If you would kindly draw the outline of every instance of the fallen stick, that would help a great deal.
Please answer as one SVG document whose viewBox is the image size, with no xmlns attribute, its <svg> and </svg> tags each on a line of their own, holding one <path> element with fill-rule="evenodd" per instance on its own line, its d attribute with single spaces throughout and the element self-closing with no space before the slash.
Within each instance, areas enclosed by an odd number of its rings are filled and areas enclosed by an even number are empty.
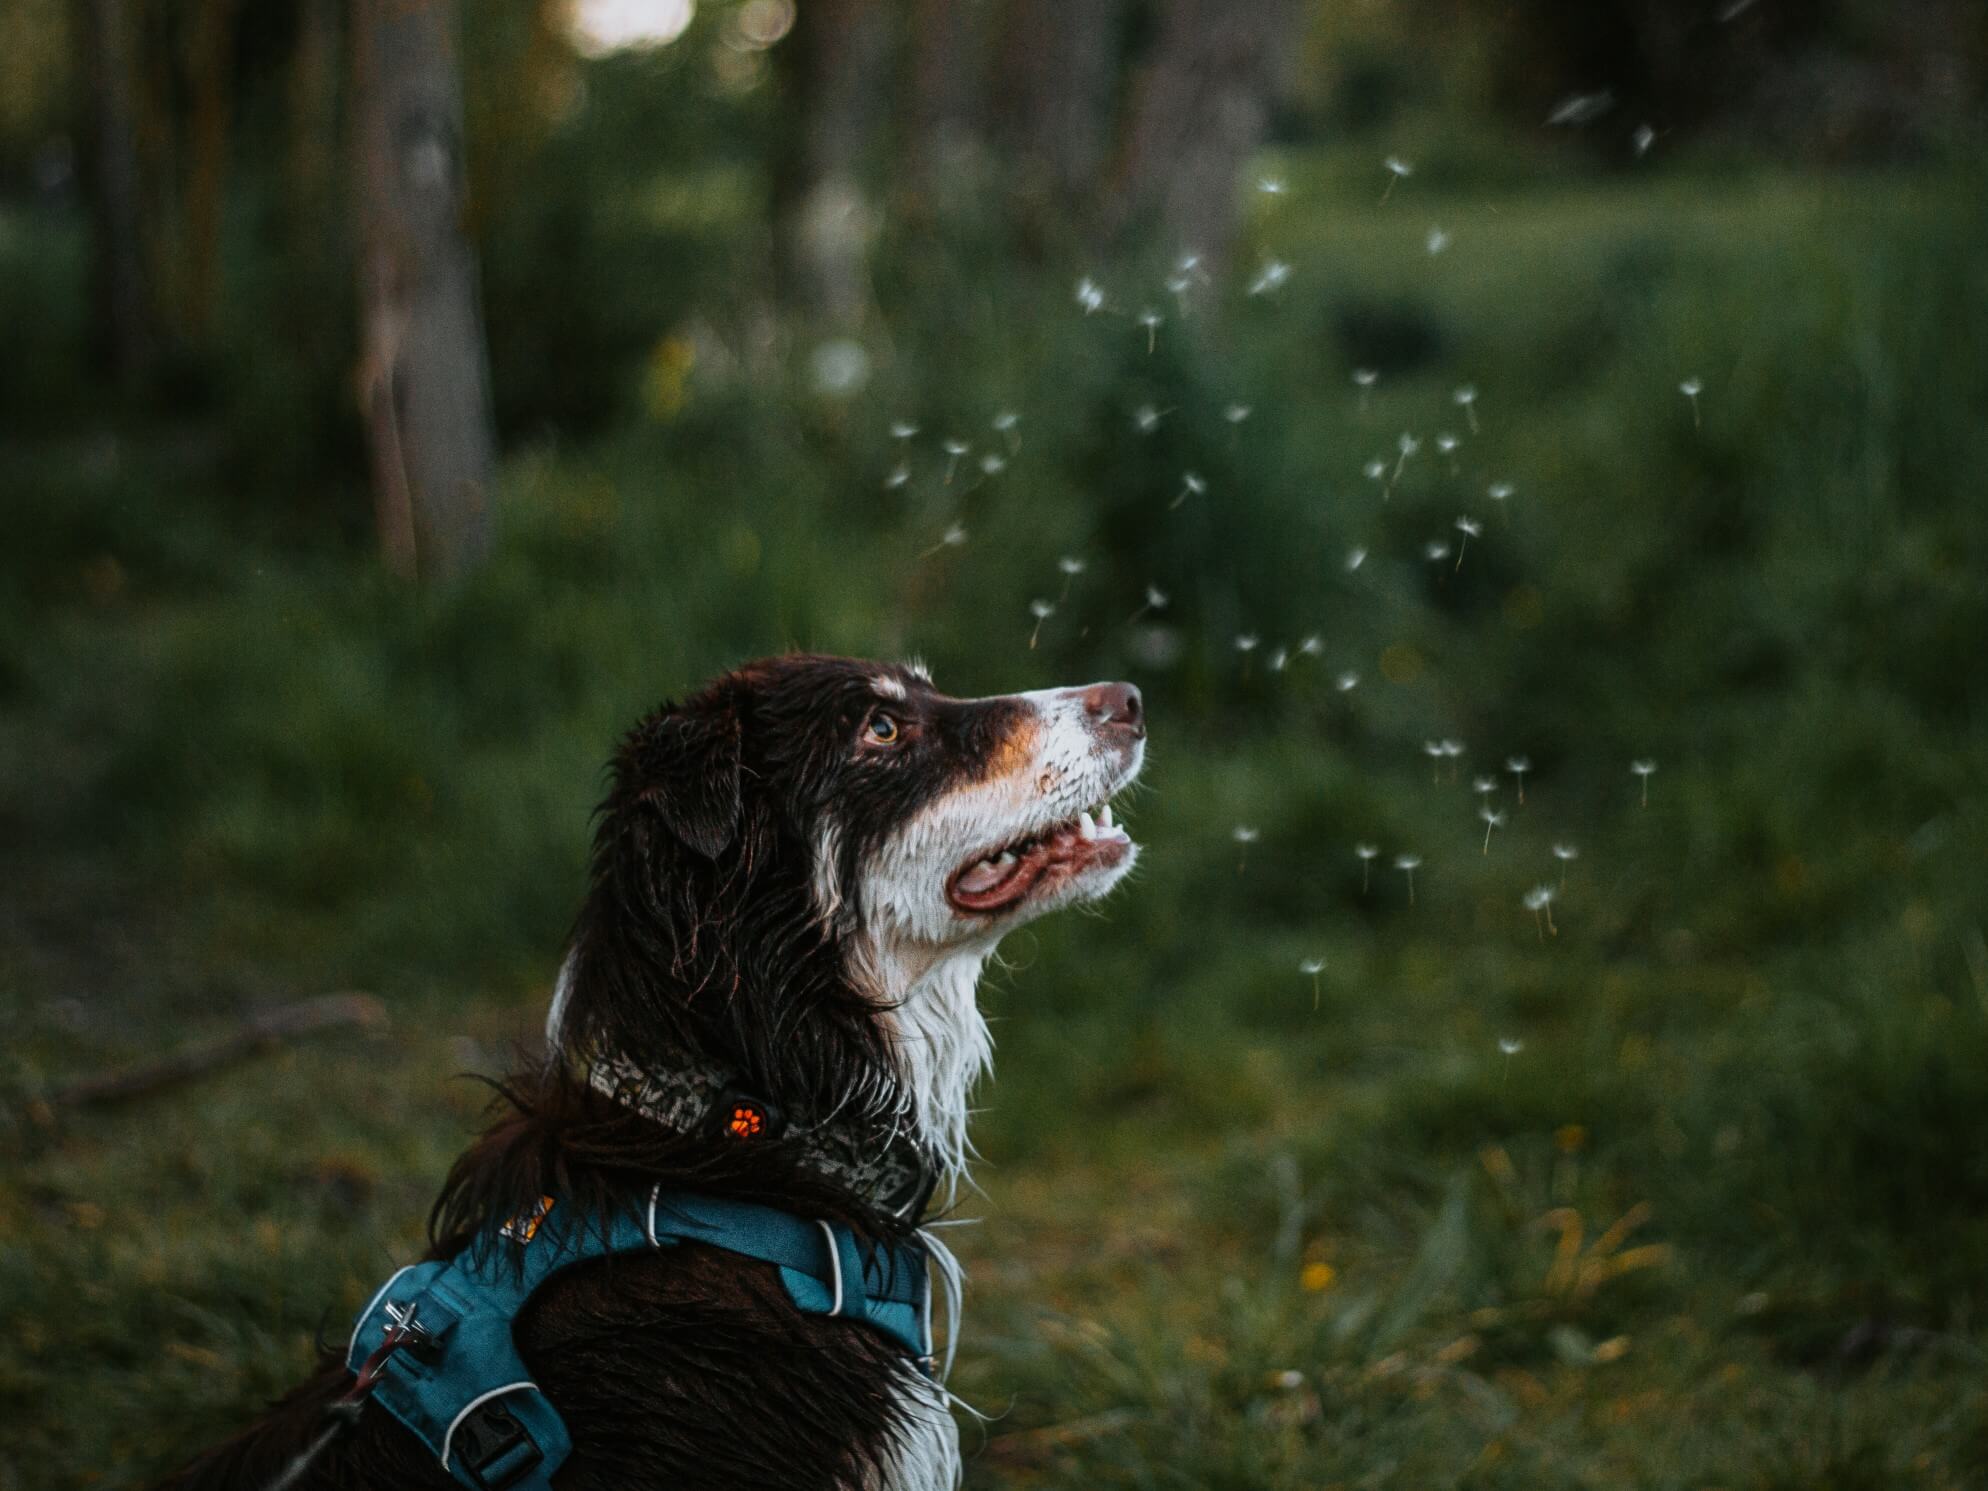
<svg viewBox="0 0 1988 1491">
<path fill-rule="evenodd" d="M 159 1059 L 71 1081 L 47 1093 L 43 1100 L 50 1110 L 110 1106 L 174 1086 L 299 1039 L 329 1031 L 350 1028 L 382 1030 L 388 1022 L 386 1007 L 373 995 L 344 991 L 262 1011 L 227 1035 L 191 1045 Z"/>
</svg>

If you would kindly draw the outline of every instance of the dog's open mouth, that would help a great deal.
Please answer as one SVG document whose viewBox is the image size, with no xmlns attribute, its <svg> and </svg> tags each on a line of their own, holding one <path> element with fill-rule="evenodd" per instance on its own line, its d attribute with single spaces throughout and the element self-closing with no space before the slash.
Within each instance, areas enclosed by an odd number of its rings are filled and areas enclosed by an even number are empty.
<svg viewBox="0 0 1988 1491">
<path fill-rule="evenodd" d="M 1089 868 L 1116 866 L 1131 849 L 1132 840 L 1115 822 L 1108 801 L 966 865 L 951 877 L 946 893 L 953 908 L 972 913 L 996 912 L 1018 904 L 1032 894 L 1063 883 Z"/>
</svg>

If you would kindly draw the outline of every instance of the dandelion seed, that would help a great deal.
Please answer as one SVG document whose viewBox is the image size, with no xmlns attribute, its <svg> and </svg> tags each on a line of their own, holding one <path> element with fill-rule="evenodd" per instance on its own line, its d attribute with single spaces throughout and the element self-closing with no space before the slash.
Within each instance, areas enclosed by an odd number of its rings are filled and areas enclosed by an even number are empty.
<svg viewBox="0 0 1988 1491">
<path fill-rule="evenodd" d="M 1102 309 L 1105 302 L 1104 291 L 1094 280 L 1087 276 L 1080 279 L 1076 287 L 1075 296 L 1076 302 L 1087 316 Z"/>
<path fill-rule="evenodd" d="M 1557 936 L 1557 928 L 1553 925 L 1550 908 L 1556 894 L 1552 887 L 1539 885 L 1529 890 L 1522 899 L 1523 908 L 1534 913 L 1540 942 L 1550 933 Z"/>
<path fill-rule="evenodd" d="M 1460 445 L 1460 439 L 1451 432 L 1441 432 L 1434 438 L 1438 452 L 1449 459 L 1449 470 L 1453 477 L 1460 474 L 1460 467 L 1455 455 Z"/>
<path fill-rule="evenodd" d="M 1356 672 L 1348 670 L 1338 674 L 1335 680 L 1335 689 L 1342 694 L 1350 692 L 1357 687 L 1360 681 L 1360 675 Z"/>
<path fill-rule="evenodd" d="M 1472 790 L 1474 794 L 1487 798 L 1498 790 L 1499 784 L 1495 777 L 1489 776 L 1475 776 L 1472 782 Z"/>
<path fill-rule="evenodd" d="M 1444 739 L 1439 745 L 1444 757 L 1450 762 L 1452 783 L 1456 780 L 1461 757 L 1465 754 L 1465 746 L 1463 742 L 1452 739 Z"/>
<path fill-rule="evenodd" d="M 911 472 L 908 463 L 900 463 L 885 479 L 884 486 L 886 490 L 896 490 L 902 488 L 910 481 Z"/>
<path fill-rule="evenodd" d="M 1646 122 L 1638 127 L 1632 137 L 1632 146 L 1637 157 L 1641 158 L 1647 155 L 1655 143 L 1656 131 Z"/>
<path fill-rule="evenodd" d="M 1165 284 L 1165 288 L 1180 302 L 1181 310 L 1185 311 L 1186 296 L 1192 287 L 1192 282 L 1189 276 L 1181 273 L 1170 275 Z"/>
<path fill-rule="evenodd" d="M 1029 609 L 1036 623 L 1031 633 L 1029 646 L 1032 651 L 1036 648 L 1042 624 L 1054 614 L 1056 608 L 1054 604 L 1045 599 L 1037 599 L 1030 602 Z"/>
<path fill-rule="evenodd" d="M 928 558 L 946 548 L 963 546 L 967 542 L 968 533 L 965 527 L 957 523 L 947 528 L 936 545 L 919 557 Z"/>
<path fill-rule="evenodd" d="M 1605 90 L 1596 93 L 1571 95 L 1559 102 L 1544 120 L 1549 127 L 1580 127 L 1592 122 L 1612 109 L 1615 101 L 1612 92 Z"/>
<path fill-rule="evenodd" d="M 1148 349 L 1149 357 L 1155 351 L 1157 330 L 1163 323 L 1163 317 L 1155 310 L 1146 307 L 1137 318 L 1137 324 L 1148 332 Z"/>
<path fill-rule="evenodd" d="M 1455 389 L 1452 394 L 1453 403 L 1465 411 L 1472 435 L 1480 432 L 1480 428 L 1474 408 L 1478 395 L 1477 390 L 1474 385 L 1465 384 Z"/>
<path fill-rule="evenodd" d="M 1437 741 L 1425 741 L 1422 747 L 1423 754 L 1432 761 L 1432 784 L 1440 786 L 1441 782 L 1440 770 L 1446 754 L 1443 744 Z"/>
<path fill-rule="evenodd" d="M 1298 966 L 1300 972 L 1312 979 L 1314 992 L 1314 1011 L 1320 1006 L 1320 987 L 1319 978 L 1326 966 L 1326 960 L 1322 958 L 1309 958 L 1301 961 Z"/>
<path fill-rule="evenodd" d="M 1237 869 L 1239 875 L 1245 872 L 1248 848 L 1260 837 L 1259 830 L 1250 825 L 1237 825 L 1232 831 L 1232 839 L 1237 845 L 1239 851 Z"/>
<path fill-rule="evenodd" d="M 1405 464 L 1408 459 L 1419 452 L 1421 444 L 1420 440 L 1410 433 L 1404 431 L 1397 439 L 1398 457 L 1390 481 L 1390 485 L 1399 481 Z"/>
<path fill-rule="evenodd" d="M 1530 759 L 1523 755 L 1515 755 L 1507 758 L 1505 765 L 1506 771 L 1514 775 L 1517 781 L 1517 802 L 1522 806 L 1525 802 L 1524 778 L 1531 768 Z"/>
<path fill-rule="evenodd" d="M 1258 190 L 1264 194 L 1274 196 L 1284 194 L 1287 189 L 1286 184 L 1281 178 L 1273 177 L 1263 177 L 1258 180 Z"/>
<path fill-rule="evenodd" d="M 1487 488 L 1487 496 L 1494 502 L 1502 504 L 1508 501 L 1515 493 L 1515 487 L 1510 482 L 1500 481 L 1489 484 Z"/>
<path fill-rule="evenodd" d="M 1269 660 L 1270 670 L 1275 673 L 1280 673 L 1286 670 L 1290 660 L 1290 654 L 1287 648 L 1279 647 L 1273 651 Z"/>
<path fill-rule="evenodd" d="M 1384 159 L 1384 167 L 1388 174 L 1387 184 L 1380 200 L 1385 203 L 1398 183 L 1413 175 L 1414 168 L 1411 164 L 1397 156 L 1390 155 Z"/>
<path fill-rule="evenodd" d="M 1431 256 L 1439 255 L 1447 249 L 1452 241 L 1449 233 L 1439 227 L 1433 226 L 1428 231 L 1425 240 L 1426 251 Z"/>
<path fill-rule="evenodd" d="M 1352 381 L 1360 391 L 1358 408 L 1361 415 L 1368 412 L 1372 391 L 1378 382 L 1379 374 L 1377 370 L 1370 368 L 1360 368 L 1353 371 L 1351 375 Z"/>
<path fill-rule="evenodd" d="M 1679 384 L 1679 390 L 1690 403 L 1694 419 L 1694 428 L 1702 427 L 1698 399 L 1703 390 L 1703 383 L 1700 378 L 1693 376 L 1685 379 Z"/>
<path fill-rule="evenodd" d="M 1207 489 L 1205 480 L 1195 472 L 1186 471 L 1182 473 L 1182 489 L 1169 507 L 1169 511 L 1179 508 L 1189 496 L 1202 496 Z"/>
<path fill-rule="evenodd" d="M 1370 888 L 1370 875 L 1372 862 L 1380 853 L 1379 847 L 1369 843 L 1360 843 L 1355 846 L 1354 852 L 1361 862 L 1363 875 L 1362 884 L 1362 895 L 1367 894 Z"/>
<path fill-rule="evenodd" d="M 1147 584 L 1144 594 L 1144 604 L 1128 618 L 1128 624 L 1137 621 L 1149 611 L 1156 611 L 1165 609 L 1169 602 L 1169 596 L 1155 585 Z"/>
<path fill-rule="evenodd" d="M 1452 525 L 1463 536 L 1459 542 L 1456 565 L 1456 570 L 1460 569 L 1469 539 L 1480 535 L 1482 531 L 1481 524 L 1467 517 L 1459 516 Z"/>
<path fill-rule="evenodd" d="M 1074 556 L 1063 556 L 1058 561 L 1058 570 L 1064 577 L 1063 589 L 1058 599 L 1058 604 L 1066 602 L 1075 577 L 1083 573 L 1086 567 L 1085 560 Z"/>
<path fill-rule="evenodd" d="M 1482 853 L 1488 857 L 1489 844 L 1493 831 L 1503 826 L 1506 821 L 1507 814 L 1491 809 L 1488 804 L 1480 809 L 1479 816 L 1486 826 Z"/>
<path fill-rule="evenodd" d="M 1426 560 L 1432 563 L 1439 563 L 1448 557 L 1450 551 L 1449 546 L 1446 542 L 1438 540 L 1431 540 L 1425 544 L 1423 553 Z"/>
<path fill-rule="evenodd" d="M 918 434 L 919 428 L 916 424 L 904 421 L 897 421 L 890 424 L 889 431 L 892 438 L 901 441 L 911 439 Z"/>
<path fill-rule="evenodd" d="M 1019 414 L 1008 409 L 995 413 L 989 425 L 996 433 L 1006 436 L 1010 442 L 1010 455 L 1020 454 L 1021 440 L 1018 432 Z"/>
<path fill-rule="evenodd" d="M 1385 459 L 1377 458 L 1368 462 L 1363 468 L 1363 474 L 1369 479 L 1383 485 L 1383 501 L 1391 497 L 1391 485 L 1388 481 L 1388 468 Z"/>
<path fill-rule="evenodd" d="M 1357 571 L 1366 560 L 1368 552 L 1365 547 L 1354 547 L 1348 551 L 1344 563 L 1345 570 L 1349 573 Z"/>
<path fill-rule="evenodd" d="M 1236 651 L 1243 654 L 1252 653 L 1260 644 L 1260 637 L 1255 634 L 1245 633 L 1237 635 L 1234 639 L 1234 646 Z"/>
<path fill-rule="evenodd" d="M 1523 1042 L 1516 1038 L 1507 1036 L 1499 1039 L 1497 1043 L 1498 1049 L 1505 1058 L 1501 1080 L 1501 1087 L 1508 1084 L 1511 1058 L 1520 1053 L 1524 1048 Z"/>
<path fill-rule="evenodd" d="M 1300 655 L 1307 656 L 1316 656 L 1322 649 L 1322 638 L 1316 634 L 1308 634 L 1300 643 L 1297 650 Z"/>
<path fill-rule="evenodd" d="M 1403 853 L 1394 859 L 1394 867 L 1405 875 L 1407 880 L 1409 901 L 1412 907 L 1415 903 L 1414 871 L 1422 865 L 1422 859 L 1416 855 Z"/>
<path fill-rule="evenodd" d="M 1239 403 L 1230 403 L 1223 411 L 1223 419 L 1233 425 L 1238 425 L 1248 419 L 1253 411 L 1252 406 Z"/>
<path fill-rule="evenodd" d="M 1290 265 L 1280 260 L 1272 259 L 1266 262 L 1246 292 L 1252 297 L 1274 292 L 1285 284 L 1291 273 Z"/>
<path fill-rule="evenodd" d="M 1135 427 L 1140 434 L 1150 434 L 1157 428 L 1163 417 L 1163 413 L 1151 404 L 1138 406 L 1133 413 L 1133 420 Z"/>
<path fill-rule="evenodd" d="M 1648 785 L 1650 776 L 1657 770 L 1657 764 L 1653 759 L 1643 758 L 1633 762 L 1631 768 L 1632 773 L 1638 776 L 1641 782 L 1641 805 L 1646 808 L 1648 804 Z"/>
<path fill-rule="evenodd" d="M 978 464 L 982 473 L 990 477 L 1001 473 L 1006 468 L 1006 459 L 997 454 L 989 453 L 981 457 Z"/>
<path fill-rule="evenodd" d="M 944 481 L 949 485 L 953 479 L 959 460 L 970 452 L 971 446 L 966 442 L 953 437 L 942 442 L 942 449 L 949 459 Z"/>
<path fill-rule="evenodd" d="M 1579 857 L 1578 847 L 1568 843 L 1557 843 L 1552 846 L 1551 853 L 1562 865 L 1560 888 L 1564 893 L 1567 877 L 1567 866 Z"/>
</svg>

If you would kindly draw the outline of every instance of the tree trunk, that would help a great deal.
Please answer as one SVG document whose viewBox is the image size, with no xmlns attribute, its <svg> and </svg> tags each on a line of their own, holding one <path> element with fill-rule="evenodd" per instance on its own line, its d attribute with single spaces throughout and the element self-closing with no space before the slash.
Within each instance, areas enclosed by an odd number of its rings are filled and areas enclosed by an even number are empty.
<svg viewBox="0 0 1988 1491">
<path fill-rule="evenodd" d="M 354 0 L 352 38 L 354 76 L 353 127 L 358 198 L 361 337 L 360 395 L 371 449 L 378 523 L 384 561 L 401 575 L 436 578 L 464 571 L 483 557 L 490 543 L 489 493 L 495 452 L 475 259 L 463 225 L 465 186 L 453 5 L 447 0 Z"/>
<path fill-rule="evenodd" d="M 87 90 L 85 170 L 91 209 L 94 339 L 101 361 L 127 389 L 140 380 L 156 350 L 145 274 L 136 124 L 134 39 L 130 33 L 124 0 L 80 0 L 74 13 L 82 76 Z"/>
<path fill-rule="evenodd" d="M 238 0 L 203 0 L 195 16 L 191 63 L 192 103 L 189 146 L 190 164 L 185 203 L 185 240 L 181 256 L 183 270 L 182 297 L 179 305 L 181 334 L 195 345 L 210 338 L 221 274 L 223 213 L 235 86 L 233 62 Z"/>
<path fill-rule="evenodd" d="M 803 0 L 789 41 L 780 49 L 795 98 L 797 129 L 777 191 L 783 292 L 806 314 L 849 329 L 863 321 L 871 298 L 867 259 L 876 228 L 876 210 L 864 183 L 865 158 L 874 141 L 885 96 L 884 75 L 891 37 L 890 14 L 878 0 Z"/>
<path fill-rule="evenodd" d="M 1111 139 L 1123 0 L 1014 0 L 1007 9 L 998 65 L 998 135 L 1008 156 L 1012 183 L 1022 220 L 1044 231 L 1089 214 L 1085 206 L 1094 201 Z"/>
<path fill-rule="evenodd" d="M 1137 89 L 1122 155 L 1102 218 L 1105 231 L 1115 238 L 1140 225 L 1154 226 L 1173 249 L 1199 254 L 1211 268 L 1225 262 L 1236 229 L 1238 178 L 1250 154 L 1262 143 L 1271 112 L 1295 56 L 1301 12 L 1296 0 L 1172 0 L 1165 14 L 1155 54 Z"/>
<path fill-rule="evenodd" d="M 908 144 L 912 184 L 923 201 L 940 205 L 972 192 L 981 170 L 982 97 L 980 85 L 985 45 L 983 7 L 968 0 L 912 0 L 910 23 L 910 136 Z"/>
</svg>

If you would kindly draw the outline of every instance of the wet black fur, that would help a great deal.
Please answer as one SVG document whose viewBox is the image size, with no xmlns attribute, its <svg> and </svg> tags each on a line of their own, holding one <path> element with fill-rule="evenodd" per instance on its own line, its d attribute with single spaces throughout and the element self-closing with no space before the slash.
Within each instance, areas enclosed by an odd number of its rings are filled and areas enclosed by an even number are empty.
<svg viewBox="0 0 1988 1491">
<path fill-rule="evenodd" d="M 980 774 L 1026 708 L 1015 701 L 950 701 L 911 671 L 837 658 L 791 657 L 753 664 L 646 718 L 621 742 L 597 824 L 589 890 L 575 928 L 563 1044 L 570 1052 L 615 1049 L 657 1069 L 686 1053 L 738 1069 L 753 1090 L 792 1113 L 829 1113 L 886 1127 L 901 1099 L 888 1058 L 887 1009 L 846 978 L 841 940 L 852 919 L 823 925 L 811 893 L 814 830 L 828 811 L 842 824 L 841 879 L 850 888 L 859 858 L 939 791 Z M 913 1369 L 891 1342 L 864 1327 L 797 1312 L 771 1268 L 704 1248 L 688 1247 L 576 1266 L 539 1290 L 515 1331 L 526 1364 L 566 1420 L 576 1448 L 558 1482 L 563 1491 L 636 1488 L 799 1491 L 862 1483 L 906 1431 L 894 1385 Z M 910 1226 L 794 1167 L 781 1146 L 674 1134 L 589 1090 L 581 1058 L 556 1052 L 499 1085 L 499 1116 L 452 1168 L 431 1215 L 432 1257 L 446 1257 L 545 1194 L 596 1212 L 644 1196 L 655 1181 L 847 1222 L 870 1237 L 899 1238 Z M 264 1488 L 323 1427 L 322 1408 L 350 1382 L 340 1354 L 328 1353 L 318 1374 L 245 1434 L 199 1459 L 166 1484 L 176 1488 Z M 372 1405 L 355 1430 L 315 1462 L 299 1488 L 445 1488 L 455 1484 L 413 1437 Z M 865 734 L 878 708 L 900 722 L 901 740 L 881 750 Z M 904 702 L 880 700 L 872 680 L 884 673 L 905 686 Z"/>
</svg>

